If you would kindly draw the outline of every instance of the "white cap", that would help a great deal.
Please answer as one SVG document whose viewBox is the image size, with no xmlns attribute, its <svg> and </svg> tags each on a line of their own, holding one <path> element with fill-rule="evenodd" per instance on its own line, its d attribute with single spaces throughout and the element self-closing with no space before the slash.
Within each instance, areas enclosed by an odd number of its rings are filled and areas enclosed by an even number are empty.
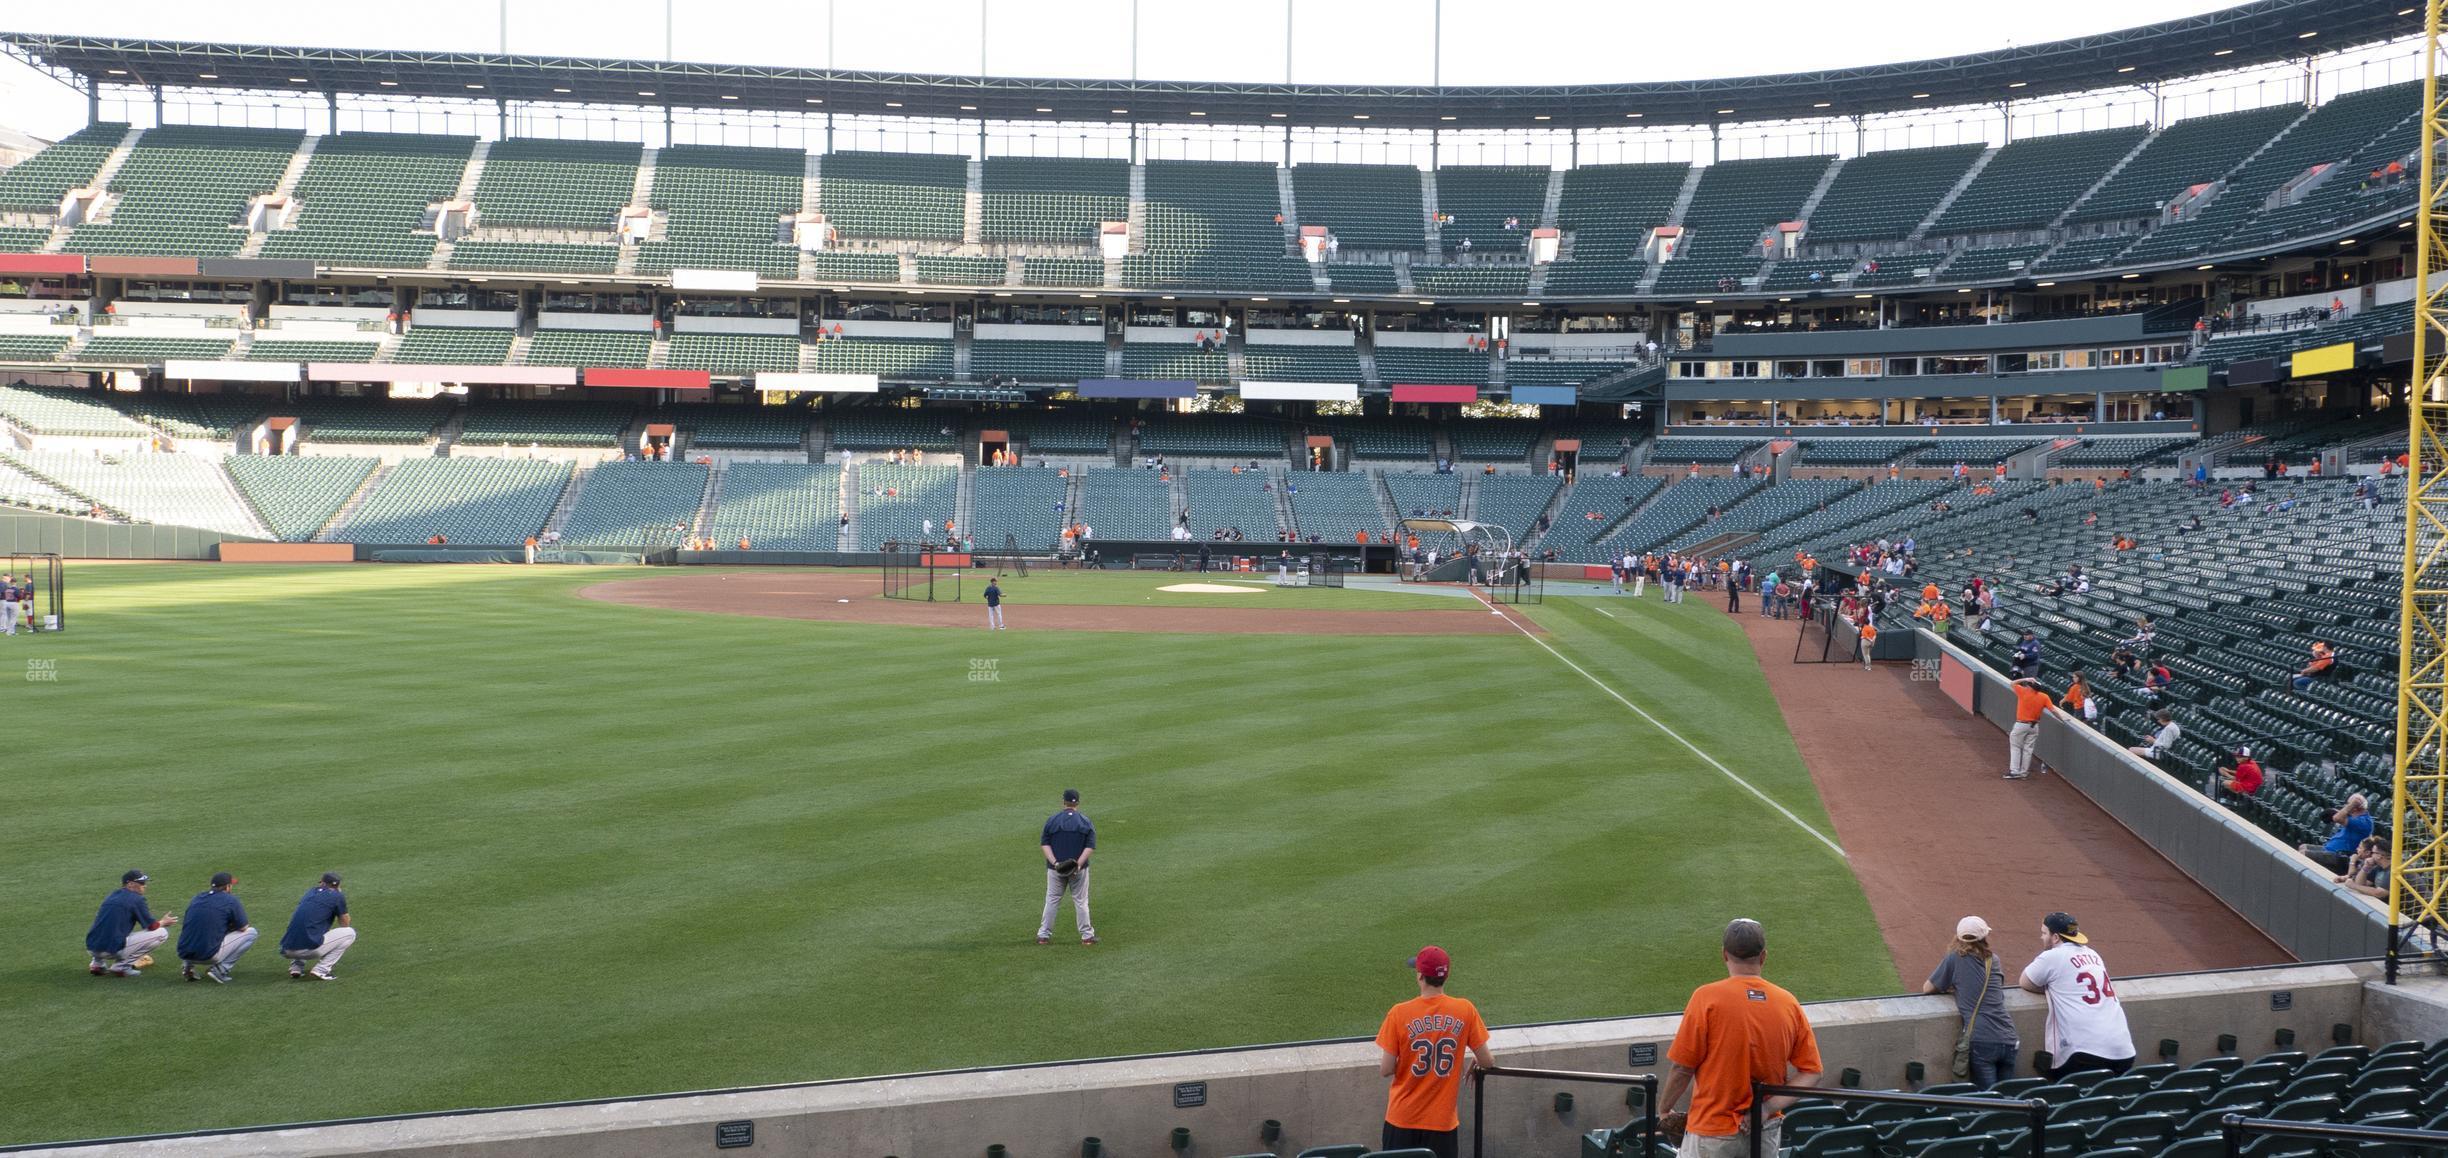
<svg viewBox="0 0 2448 1158">
<path fill-rule="evenodd" d="M 1958 940 L 1967 942 L 1987 939 L 1991 932 L 1990 926 L 1979 916 L 1967 916 L 1959 921 L 1956 934 Z"/>
</svg>

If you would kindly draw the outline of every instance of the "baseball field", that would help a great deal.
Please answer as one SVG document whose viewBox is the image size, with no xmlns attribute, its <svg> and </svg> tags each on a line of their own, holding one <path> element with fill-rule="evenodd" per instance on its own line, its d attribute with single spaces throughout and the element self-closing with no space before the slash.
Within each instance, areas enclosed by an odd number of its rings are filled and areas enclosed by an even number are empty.
<svg viewBox="0 0 2448 1158">
<path fill-rule="evenodd" d="M 916 619 L 873 598 L 874 577 L 815 572 L 529 567 L 71 565 L 68 633 L 0 640 L 0 671 L 12 682 L 0 838 L 14 870 L 0 957 L 1 1142 L 104 1136 L 1365 1034 L 1412 987 L 1403 960 L 1424 941 L 1452 950 L 1454 986 L 1497 1025 L 1676 1009 L 1690 986 L 1722 974 L 1715 945 L 1730 916 L 1767 922 L 1773 975 L 1807 1000 L 1898 992 L 1896 970 L 1739 625 L 1706 606 L 1559 597 L 1502 619 L 1470 597 L 1364 590 L 1165 593 L 1185 576 L 1038 574 L 1006 581 L 1011 631 L 987 633 L 975 598 Z M 151 872 L 156 910 L 178 911 L 214 870 L 230 870 L 264 938 L 227 986 L 183 985 L 169 959 L 137 980 L 89 978 L 81 939 L 97 905 L 129 867 Z M 1079 787 L 1100 834 L 1094 900 L 1101 945 L 1033 943 L 1043 884 L 1037 831 L 1065 787 Z M 361 940 L 330 985 L 286 982 L 274 944 L 299 896 L 322 870 L 343 872 Z"/>
</svg>

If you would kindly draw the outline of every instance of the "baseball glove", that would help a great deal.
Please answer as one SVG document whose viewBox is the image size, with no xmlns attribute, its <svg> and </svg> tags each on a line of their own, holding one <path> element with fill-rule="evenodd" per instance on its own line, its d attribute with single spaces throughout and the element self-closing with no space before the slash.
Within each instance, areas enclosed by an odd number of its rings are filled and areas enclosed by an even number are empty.
<svg viewBox="0 0 2448 1158">
<path fill-rule="evenodd" d="M 1067 876 L 1072 875 L 1080 868 L 1078 862 L 1073 859 L 1066 859 L 1057 862 L 1052 866 L 1059 875 Z"/>
</svg>

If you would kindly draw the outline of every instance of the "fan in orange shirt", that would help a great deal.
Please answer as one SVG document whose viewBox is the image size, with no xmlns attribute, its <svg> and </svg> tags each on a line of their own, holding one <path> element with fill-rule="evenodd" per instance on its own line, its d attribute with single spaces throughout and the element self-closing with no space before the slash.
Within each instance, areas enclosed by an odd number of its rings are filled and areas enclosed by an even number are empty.
<svg viewBox="0 0 2448 1158">
<path fill-rule="evenodd" d="M 1473 1002 L 1443 992 L 1451 968 L 1450 955 L 1432 944 L 1423 948 L 1410 962 L 1418 977 L 1419 997 L 1391 1007 L 1377 1036 L 1380 1075 L 1391 1079 L 1380 1150 L 1426 1149 L 1442 1158 L 1456 1158 L 1458 1151 L 1458 1095 L 1471 1061 L 1484 1070 L 1496 1065 L 1487 1047 L 1488 1033 Z"/>
</svg>

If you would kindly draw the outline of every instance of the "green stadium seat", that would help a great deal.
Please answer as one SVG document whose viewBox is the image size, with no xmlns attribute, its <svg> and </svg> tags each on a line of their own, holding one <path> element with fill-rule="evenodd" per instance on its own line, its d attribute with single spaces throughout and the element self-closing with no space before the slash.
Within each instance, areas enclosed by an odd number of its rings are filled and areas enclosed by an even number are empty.
<svg viewBox="0 0 2448 1158">
<path fill-rule="evenodd" d="M 380 463 L 367 457 L 232 455 L 222 460 L 229 476 L 275 537 L 288 543 L 310 540 L 338 511 Z"/>
<path fill-rule="evenodd" d="M 109 183 L 118 200 L 105 222 L 76 225 L 63 249 L 67 252 L 100 255 L 227 257 L 237 254 L 250 237 L 243 224 L 252 198 L 272 192 L 304 138 L 300 131 L 189 125 L 168 125 L 145 130 Z"/>
<path fill-rule="evenodd" d="M 424 545 L 432 535 L 442 534 L 452 547 L 513 547 L 541 531 L 572 475 L 572 464 L 541 459 L 473 458 L 406 458 L 392 467 L 334 534 L 337 539 L 356 543 Z"/>
<path fill-rule="evenodd" d="M 1081 158 L 990 156 L 981 164 L 981 236 L 988 241 L 1029 241 L 1092 244 L 1102 222 L 1125 220 L 1128 213 L 1129 161 Z"/>
<path fill-rule="evenodd" d="M 296 212 L 288 227 L 269 232 L 260 255 L 268 259 L 303 259 L 336 266 L 423 268 L 430 262 L 438 237 L 421 232 L 429 205 L 448 199 L 458 189 L 475 143 L 471 138 L 406 134 L 356 132 L 321 138 L 294 188 Z"/>
<path fill-rule="evenodd" d="M 532 228 L 614 231 L 619 211 L 630 202 L 643 147 L 633 142 L 514 138 L 495 142 L 489 150 L 473 196 L 479 229 Z M 550 266 L 461 266 L 454 252 L 455 268 L 559 268 Z M 492 254 L 499 260 L 513 259 L 519 251 L 506 247 Z M 526 251 L 540 258 L 558 246 Z"/>
<path fill-rule="evenodd" d="M 785 231 L 785 221 L 799 213 L 807 155 L 797 150 L 678 144 L 657 151 L 648 202 L 663 218 L 662 237 L 640 242 L 634 269 L 641 274 L 663 274 L 676 268 L 746 270 L 771 278 L 796 278 L 801 255 Z"/>
<path fill-rule="evenodd" d="M 838 545 L 841 508 L 842 472 L 838 466 L 795 463 L 738 462 L 730 464 L 723 477 L 711 537 L 721 549 L 734 549 L 744 538 L 754 550 L 834 551 Z"/>
<path fill-rule="evenodd" d="M 967 158 L 955 155 L 842 151 L 828 154 L 821 161 L 820 206 L 832 226 L 846 238 L 885 238 L 959 241 L 963 237 L 967 180 Z"/>
<path fill-rule="evenodd" d="M 587 472 L 579 495 L 562 526 L 563 542 L 582 548 L 644 549 L 650 531 L 667 532 L 676 525 L 691 525 L 707 484 L 709 468 L 695 463 L 615 460 L 599 464 Z"/>
</svg>

